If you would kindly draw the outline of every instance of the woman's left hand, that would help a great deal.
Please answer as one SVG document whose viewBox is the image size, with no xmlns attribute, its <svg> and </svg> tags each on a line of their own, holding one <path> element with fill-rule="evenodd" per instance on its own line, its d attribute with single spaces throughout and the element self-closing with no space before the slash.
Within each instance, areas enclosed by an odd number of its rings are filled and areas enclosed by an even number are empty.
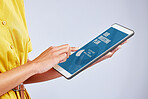
<svg viewBox="0 0 148 99">
<path fill-rule="evenodd" d="M 113 50 L 101 58 L 91 65 L 88 67 L 92 67 L 91 66 L 104 60 L 112 57 L 115 52 L 121 48 L 123 44 L 127 43 L 127 40 Z"/>
</svg>

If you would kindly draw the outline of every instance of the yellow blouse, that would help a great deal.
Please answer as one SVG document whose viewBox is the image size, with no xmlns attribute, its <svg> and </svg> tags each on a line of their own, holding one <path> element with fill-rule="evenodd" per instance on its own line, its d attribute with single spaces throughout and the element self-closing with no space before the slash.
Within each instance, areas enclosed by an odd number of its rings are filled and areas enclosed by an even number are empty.
<svg viewBox="0 0 148 99">
<path fill-rule="evenodd" d="M 32 51 L 32 47 L 30 38 L 29 36 L 27 27 L 25 18 L 24 1 L 22 0 L 0 0 L 0 73 L 2 73 L 17 67 L 18 66 L 19 66 L 26 63 L 27 62 L 28 52 Z M 0 99 L 17 99 L 17 97 L 20 99 L 19 91 L 18 93 L 17 91 L 17 96 L 14 91 L 10 90 L 10 91 L 1 96 L 0 95 Z M 25 97 L 26 99 L 30 99 L 29 95 L 28 94 L 26 90 L 25 93 Z"/>
</svg>

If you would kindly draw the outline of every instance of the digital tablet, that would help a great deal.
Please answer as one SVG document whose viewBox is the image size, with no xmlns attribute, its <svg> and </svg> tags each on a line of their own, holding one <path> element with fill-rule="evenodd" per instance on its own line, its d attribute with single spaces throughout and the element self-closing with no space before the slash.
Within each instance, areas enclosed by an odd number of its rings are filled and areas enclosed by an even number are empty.
<svg viewBox="0 0 148 99">
<path fill-rule="evenodd" d="M 129 38 L 133 35 L 134 35 L 134 31 L 118 24 L 116 23 L 109 28 L 101 34 L 96 37 L 83 46 L 78 50 L 69 56 L 69 58 L 64 62 L 58 64 L 53 67 L 56 70 L 64 76 L 65 78 L 70 79 L 72 78 L 89 66 L 99 59 L 112 50 Z"/>
</svg>

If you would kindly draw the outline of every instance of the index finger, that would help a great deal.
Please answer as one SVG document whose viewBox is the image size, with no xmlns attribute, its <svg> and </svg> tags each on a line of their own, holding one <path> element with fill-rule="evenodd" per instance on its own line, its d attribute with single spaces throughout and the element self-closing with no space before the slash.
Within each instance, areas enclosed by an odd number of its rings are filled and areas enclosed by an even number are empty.
<svg viewBox="0 0 148 99">
<path fill-rule="evenodd" d="M 80 47 L 70 47 L 71 51 L 77 51 L 79 48 Z"/>
</svg>

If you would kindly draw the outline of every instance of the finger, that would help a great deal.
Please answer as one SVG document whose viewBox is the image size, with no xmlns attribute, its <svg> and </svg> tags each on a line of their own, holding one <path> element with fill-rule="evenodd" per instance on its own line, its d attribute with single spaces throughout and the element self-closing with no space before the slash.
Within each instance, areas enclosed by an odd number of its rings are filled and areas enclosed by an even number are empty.
<svg viewBox="0 0 148 99">
<path fill-rule="evenodd" d="M 67 55 L 66 53 L 66 57 L 60 61 L 65 62 L 67 59 Z"/>
<path fill-rule="evenodd" d="M 114 52 L 109 52 L 105 57 L 104 55 L 104 59 L 112 57 L 113 53 Z"/>
<path fill-rule="evenodd" d="M 70 47 L 70 45 L 68 44 L 63 44 L 65 45 L 56 46 L 55 45 L 54 50 L 58 50 L 66 47 Z"/>
<path fill-rule="evenodd" d="M 62 48 L 54 52 L 56 55 L 63 54 L 61 53 L 66 53 L 68 58 L 70 54 L 69 53 L 69 47 L 64 47 L 66 48 Z"/>
<path fill-rule="evenodd" d="M 71 50 L 69 46 L 68 50 L 68 54 L 67 57 L 68 59 L 71 54 Z"/>
<path fill-rule="evenodd" d="M 117 47 L 116 48 L 105 55 L 104 58 L 107 58 L 112 57 L 115 52 L 121 48 L 121 45 L 120 45 Z"/>
<path fill-rule="evenodd" d="M 80 48 L 78 47 L 70 47 L 71 51 L 74 52 L 72 51 L 76 51 Z"/>
<path fill-rule="evenodd" d="M 65 58 L 58 63 L 60 63 L 64 62 L 68 59 L 66 58 Z"/>
<path fill-rule="evenodd" d="M 66 59 L 67 55 L 66 53 L 63 53 L 57 56 L 57 57 L 59 61 L 59 62 L 63 62 L 66 61 L 67 57 Z"/>
<path fill-rule="evenodd" d="M 68 59 L 71 54 L 71 51 L 70 46 L 67 46 L 67 50 L 68 49 L 66 53 L 67 53 L 67 57 Z"/>
<path fill-rule="evenodd" d="M 70 45 L 68 44 L 64 44 L 66 45 L 62 45 L 56 48 L 56 50 L 59 50 L 63 48 L 67 48 L 68 49 L 66 53 L 67 53 L 67 57 L 68 59 L 71 54 L 71 53 Z M 66 50 L 65 49 L 65 51 L 66 51 Z"/>
<path fill-rule="evenodd" d="M 64 58 L 64 59 L 59 61 L 59 63 L 65 62 L 67 59 L 68 58 Z"/>
</svg>

